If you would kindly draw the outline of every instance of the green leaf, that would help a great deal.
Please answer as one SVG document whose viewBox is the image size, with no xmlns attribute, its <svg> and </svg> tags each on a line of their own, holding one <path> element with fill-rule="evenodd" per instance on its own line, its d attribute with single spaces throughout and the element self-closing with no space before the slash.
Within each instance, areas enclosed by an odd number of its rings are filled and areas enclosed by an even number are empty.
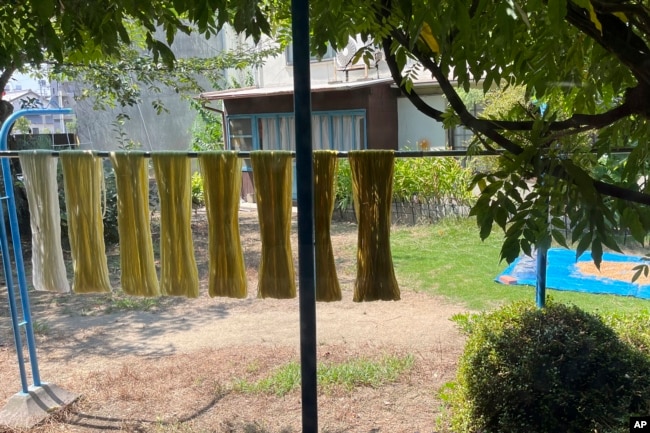
<svg viewBox="0 0 650 433">
<path fill-rule="evenodd" d="M 592 234 L 591 232 L 587 232 L 582 235 L 582 236 L 576 248 L 576 259 L 580 257 L 589 247 L 592 242 Z"/>
<path fill-rule="evenodd" d="M 492 216 L 488 215 L 481 219 L 480 226 L 480 236 L 481 240 L 484 240 L 488 238 L 491 233 L 492 229 L 493 220 Z"/>
<path fill-rule="evenodd" d="M 634 267 L 633 270 L 636 272 L 633 274 L 632 281 L 633 283 L 637 281 L 641 276 L 648 277 L 648 276 L 650 272 L 650 266 L 647 264 L 642 264 Z"/>
<path fill-rule="evenodd" d="M 601 241 L 598 237 L 594 237 L 591 247 L 591 256 L 594 262 L 595 266 L 599 269 L 602 262 L 603 249 Z"/>
<path fill-rule="evenodd" d="M 554 216 L 551 220 L 551 225 L 554 227 L 561 229 L 566 229 L 566 224 L 563 218 L 555 217 Z"/>
<path fill-rule="evenodd" d="M 511 263 L 519 257 L 520 249 L 519 243 L 518 239 L 514 238 L 506 238 L 500 252 L 501 260 L 506 260 L 507 263 Z"/>
<path fill-rule="evenodd" d="M 551 233 L 553 238 L 557 243 L 566 248 L 569 248 L 565 236 L 563 232 L 559 230 L 551 230 Z"/>
<path fill-rule="evenodd" d="M 626 207 L 623 211 L 621 219 L 623 226 L 628 228 L 633 238 L 638 242 L 643 243 L 645 239 L 647 231 L 644 227 L 638 214 L 638 210 L 632 207 Z"/>
</svg>

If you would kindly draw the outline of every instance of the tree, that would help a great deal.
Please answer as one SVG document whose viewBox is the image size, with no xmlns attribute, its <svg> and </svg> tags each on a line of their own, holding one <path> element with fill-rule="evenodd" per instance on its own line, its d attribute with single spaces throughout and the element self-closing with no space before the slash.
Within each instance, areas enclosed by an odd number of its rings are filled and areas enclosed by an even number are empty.
<svg viewBox="0 0 650 433">
<path fill-rule="evenodd" d="M 3 2 L 0 6 L 0 88 L 4 89 L 14 72 L 38 67 L 46 63 L 53 65 L 56 71 L 83 78 L 96 78 L 99 83 L 106 84 L 113 78 L 112 85 L 95 87 L 110 93 L 109 102 L 129 105 L 134 103 L 141 89 L 133 82 L 153 88 L 161 82 L 165 85 L 173 85 L 179 90 L 192 88 L 197 83 L 194 73 L 216 69 L 226 61 L 230 67 L 259 58 L 260 52 L 243 56 L 238 53 L 207 59 L 187 59 L 179 63 L 169 47 L 178 32 L 189 33 L 195 30 L 206 37 L 214 36 L 227 22 L 235 31 L 245 33 L 258 42 L 263 33 L 271 32 L 266 18 L 268 5 L 251 0 L 176 0 L 172 2 L 164 0 L 113 0 L 98 2 L 83 0 L 25 0 Z M 12 107 L 5 101 L 0 101 L 0 124 L 11 113 Z"/>
<path fill-rule="evenodd" d="M 449 126 L 459 123 L 474 131 L 478 139 L 473 149 L 501 153 L 499 171 L 478 175 L 475 181 L 482 189 L 474 210 L 483 239 L 488 236 L 496 225 L 506 234 L 501 257 L 512 262 L 522 250 L 529 254 L 535 245 L 548 246 L 552 239 L 566 246 L 576 245 L 578 255 L 589 248 L 597 265 L 601 261 L 603 246 L 619 250 L 614 231 L 628 229 L 636 240 L 645 242 L 650 225 L 650 184 L 647 177 L 650 160 L 650 12 L 648 0 L 444 0 L 436 3 L 420 0 L 312 0 L 313 49 L 323 53 L 327 43 L 344 47 L 349 34 L 360 34 L 370 47 L 358 55 L 368 57 L 374 45 L 380 45 L 395 82 L 420 111 Z M 491 117 L 474 117 L 467 109 L 458 92 L 478 86 L 484 90 L 524 86 L 527 103 Z M 413 87 L 413 79 L 426 73 L 438 81 L 452 109 L 444 113 L 426 104 Z M 600 161 L 621 151 L 626 152 L 617 176 L 601 177 Z M 567 240 L 564 235 L 565 224 L 573 235 Z"/>
</svg>

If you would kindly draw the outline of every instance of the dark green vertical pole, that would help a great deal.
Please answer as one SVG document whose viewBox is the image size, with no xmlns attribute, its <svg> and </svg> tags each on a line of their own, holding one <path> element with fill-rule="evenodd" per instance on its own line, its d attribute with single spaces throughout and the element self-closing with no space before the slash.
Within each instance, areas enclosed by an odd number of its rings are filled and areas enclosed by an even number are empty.
<svg viewBox="0 0 650 433">
<path fill-rule="evenodd" d="M 536 254 L 537 254 L 536 259 L 536 304 L 538 308 L 545 308 L 546 294 L 546 286 L 547 264 L 547 259 L 548 247 L 538 244 Z"/>
<path fill-rule="evenodd" d="M 293 57 L 295 130 L 296 134 L 296 159 L 298 226 L 299 286 L 301 372 L 302 388 L 302 419 L 303 433 L 318 433 L 317 376 L 316 316 L 314 230 L 313 199 L 313 173 L 311 115 L 310 61 L 309 34 L 309 0 L 292 0 Z"/>
</svg>

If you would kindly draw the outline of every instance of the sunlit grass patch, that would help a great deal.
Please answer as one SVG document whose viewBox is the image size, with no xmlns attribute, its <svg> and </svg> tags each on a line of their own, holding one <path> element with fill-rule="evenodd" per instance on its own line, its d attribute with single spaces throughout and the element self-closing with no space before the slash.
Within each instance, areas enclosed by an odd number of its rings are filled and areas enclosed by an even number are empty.
<svg viewBox="0 0 650 433">
<path fill-rule="evenodd" d="M 317 374 L 318 384 L 321 390 L 325 391 L 336 388 L 341 388 L 349 391 L 357 387 L 379 387 L 385 384 L 395 382 L 402 374 L 410 369 L 414 363 L 413 355 L 399 356 L 387 355 L 375 360 L 359 358 L 337 363 L 319 363 Z M 300 363 L 293 361 L 281 366 L 270 375 L 257 381 L 252 382 L 242 379 L 237 380 L 234 386 L 235 391 L 247 393 L 266 393 L 281 396 L 286 395 L 300 386 Z"/>
</svg>

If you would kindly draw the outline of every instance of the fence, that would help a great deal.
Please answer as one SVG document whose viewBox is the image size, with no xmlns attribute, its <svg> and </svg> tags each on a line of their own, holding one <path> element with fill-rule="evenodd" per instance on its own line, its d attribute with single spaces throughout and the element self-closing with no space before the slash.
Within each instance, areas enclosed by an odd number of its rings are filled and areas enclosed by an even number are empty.
<svg viewBox="0 0 650 433">
<path fill-rule="evenodd" d="M 452 198 L 445 198 L 443 199 L 425 199 L 405 200 L 395 199 L 392 204 L 391 223 L 397 225 L 405 225 L 428 224 L 434 223 L 449 217 L 467 217 L 471 208 L 468 204 Z M 350 203 L 348 206 L 342 207 L 337 206 L 333 215 L 333 220 L 339 222 L 356 222 L 356 217 L 353 205 Z"/>
</svg>

